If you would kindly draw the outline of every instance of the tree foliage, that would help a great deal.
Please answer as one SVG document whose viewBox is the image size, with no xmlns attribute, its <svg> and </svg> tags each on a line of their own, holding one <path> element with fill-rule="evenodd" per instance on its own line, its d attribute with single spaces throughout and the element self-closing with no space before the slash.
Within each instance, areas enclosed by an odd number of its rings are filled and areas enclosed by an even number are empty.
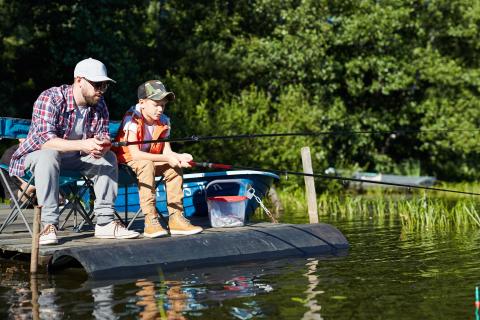
<svg viewBox="0 0 480 320">
<path fill-rule="evenodd" d="M 317 137 L 262 139 L 246 141 L 218 141 L 175 146 L 191 152 L 199 159 L 262 167 L 300 169 L 299 149 L 306 144 L 312 148 L 315 169 L 319 171 L 329 166 L 399 173 L 403 164 L 420 163 L 422 173 L 436 175 L 444 179 L 477 179 L 477 131 L 453 131 L 458 129 L 477 130 L 480 110 L 479 90 L 480 86 L 479 50 L 480 2 L 468 0 L 388 0 L 384 1 L 320 0 L 192 1 L 104 0 L 91 3 L 77 0 L 55 1 L 0 1 L 1 59 L 0 101 L 4 115 L 29 117 L 32 104 L 38 94 L 47 87 L 71 81 L 75 62 L 90 56 L 106 62 L 110 75 L 119 82 L 106 96 L 113 119 L 118 119 L 135 100 L 136 87 L 145 80 L 159 76 L 176 95 L 178 99 L 168 107 L 167 113 L 172 117 L 175 136 L 314 131 L 383 131 L 398 130 L 398 134 L 328 135 Z M 426 130 L 420 134 L 411 134 L 410 130 Z M 443 134 L 433 130 L 451 129 Z"/>
</svg>

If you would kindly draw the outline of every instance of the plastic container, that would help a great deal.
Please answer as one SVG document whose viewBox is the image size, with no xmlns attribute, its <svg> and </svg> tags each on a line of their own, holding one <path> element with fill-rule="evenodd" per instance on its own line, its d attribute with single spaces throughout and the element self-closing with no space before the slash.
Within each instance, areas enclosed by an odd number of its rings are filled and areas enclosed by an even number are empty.
<svg viewBox="0 0 480 320">
<path fill-rule="evenodd" d="M 245 223 L 245 216 L 248 199 L 246 196 L 238 194 L 245 194 L 246 188 L 240 180 L 231 179 L 233 180 L 215 180 L 206 185 L 206 194 L 209 219 L 212 227 L 234 227 L 243 226 Z M 225 192 L 236 193 L 235 195 L 224 195 Z"/>
</svg>

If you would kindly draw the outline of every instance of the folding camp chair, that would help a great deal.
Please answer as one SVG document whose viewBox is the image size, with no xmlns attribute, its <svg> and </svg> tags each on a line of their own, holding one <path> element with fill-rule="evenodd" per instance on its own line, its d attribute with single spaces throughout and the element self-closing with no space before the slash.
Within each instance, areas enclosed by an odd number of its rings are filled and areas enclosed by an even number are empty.
<svg viewBox="0 0 480 320">
<path fill-rule="evenodd" d="M 8 175 L 8 167 L 4 164 L 0 164 L 0 170 L 1 178 L 13 203 L 11 211 L 0 227 L 0 234 L 8 226 L 12 224 L 20 215 L 30 234 L 32 234 L 31 229 L 23 212 L 30 204 L 33 204 L 35 196 L 27 193 L 28 187 L 34 184 L 34 176 L 28 173 L 23 177 L 19 179 L 15 177 L 11 178 Z M 76 230 L 79 225 L 77 222 L 77 213 L 93 227 L 93 222 L 81 203 L 83 195 L 88 191 L 92 182 L 86 177 L 74 172 L 62 172 L 59 183 L 60 195 L 66 200 L 67 204 L 60 210 L 60 214 L 69 209 L 70 209 L 61 227 L 63 227 L 72 213 L 75 218 L 73 229 Z M 25 187 L 21 188 L 21 179 L 26 183 Z M 78 188 L 78 182 L 80 179 L 84 182 Z M 17 197 L 16 190 L 22 191 Z"/>
<path fill-rule="evenodd" d="M 90 195 L 89 199 L 92 199 L 93 187 L 93 183 L 89 178 L 84 175 L 67 171 L 62 171 L 60 186 L 61 194 L 67 201 L 67 203 L 60 211 L 60 217 L 66 210 L 70 209 L 59 228 L 62 230 L 72 214 L 74 218 L 73 231 L 80 232 L 85 222 L 88 222 L 93 228 L 93 207 L 90 202 L 88 213 L 83 203 L 85 200 L 87 193 Z M 64 184 L 62 186 L 62 180 L 66 179 L 71 178 L 73 179 L 72 183 Z M 83 218 L 82 222 L 78 223 L 78 214 Z"/>
<path fill-rule="evenodd" d="M 16 178 L 10 179 L 8 172 L 8 166 L 0 163 L 0 176 L 2 180 L 4 188 L 6 188 L 5 193 L 9 195 L 11 200 L 13 203 L 12 210 L 4 221 L 0 226 L 0 233 L 2 233 L 5 228 L 12 223 L 17 219 L 18 215 L 20 215 L 28 230 L 31 236 L 32 235 L 32 231 L 22 210 L 24 209 L 34 202 L 33 196 L 27 194 L 28 186 L 30 186 L 34 178 L 29 179 L 26 186 L 20 194 L 17 201 L 16 191 L 22 190 L 20 181 L 16 181 Z M 26 199 L 22 202 L 21 199 Z"/>
<path fill-rule="evenodd" d="M 141 207 L 137 210 L 129 222 L 127 218 L 128 216 L 128 187 L 132 185 L 138 185 L 137 177 L 134 171 L 128 165 L 120 163 L 119 166 L 119 185 L 124 187 L 125 193 L 125 224 L 127 224 L 128 222 L 127 229 L 129 229 L 140 214 L 142 212 Z M 159 211 L 158 208 L 156 208 L 158 215 L 167 226 L 169 225 L 163 216 Z M 163 180 L 161 176 L 160 178 L 156 180 L 156 189 L 159 185 Z"/>
<path fill-rule="evenodd" d="M 32 184 L 33 179 L 27 179 L 28 184 L 21 194 L 17 199 L 24 199 L 26 196 L 26 201 L 17 201 L 16 191 L 21 190 L 21 182 L 15 178 L 9 178 L 8 165 L 2 163 L 0 166 L 0 177 L 6 193 L 10 196 L 12 203 L 12 210 L 0 227 L 0 233 L 20 215 L 26 226 L 31 236 L 32 233 L 29 225 L 22 210 L 32 204 L 33 198 L 27 194 L 28 185 Z M 26 137 L 30 126 L 30 120 L 5 117 L 0 117 L 0 139 L 17 139 Z"/>
</svg>

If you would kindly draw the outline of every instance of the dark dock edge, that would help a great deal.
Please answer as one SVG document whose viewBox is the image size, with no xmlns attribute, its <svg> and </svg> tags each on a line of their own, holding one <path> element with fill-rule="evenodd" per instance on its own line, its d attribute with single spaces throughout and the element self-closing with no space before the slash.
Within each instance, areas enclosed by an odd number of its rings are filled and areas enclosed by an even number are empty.
<svg viewBox="0 0 480 320">
<path fill-rule="evenodd" d="M 54 251 L 48 264 L 48 270 L 53 273 L 71 266 L 81 266 L 91 278 L 97 279 L 130 277 L 139 274 L 189 267 L 218 266 L 250 261 L 256 261 L 316 255 L 344 255 L 349 247 L 348 241 L 339 230 L 328 224 L 279 224 L 261 223 L 240 228 L 228 229 L 211 229 L 201 234 L 189 236 L 177 236 L 157 239 L 129 240 L 116 241 L 92 246 L 71 247 Z"/>
</svg>

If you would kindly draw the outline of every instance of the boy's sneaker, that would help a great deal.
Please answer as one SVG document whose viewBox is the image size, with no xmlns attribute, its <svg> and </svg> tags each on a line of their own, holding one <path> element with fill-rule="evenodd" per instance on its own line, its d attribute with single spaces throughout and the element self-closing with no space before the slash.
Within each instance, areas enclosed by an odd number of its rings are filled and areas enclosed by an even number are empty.
<svg viewBox="0 0 480 320">
<path fill-rule="evenodd" d="M 47 224 L 44 228 L 40 234 L 39 240 L 39 244 L 42 245 L 49 245 L 58 244 L 57 234 L 57 229 L 55 225 L 51 224 Z"/>
<path fill-rule="evenodd" d="M 97 238 L 108 239 L 131 239 L 139 237 L 139 233 L 135 231 L 129 230 L 126 228 L 124 226 L 121 222 L 115 220 L 103 226 L 96 224 L 95 228 L 95 232 L 94 236 Z"/>
<path fill-rule="evenodd" d="M 174 234 L 179 235 L 191 235 L 199 233 L 203 231 L 203 228 L 198 226 L 194 226 L 179 212 L 177 212 L 169 216 L 169 229 L 171 234 L 174 235 Z"/>
<path fill-rule="evenodd" d="M 143 236 L 146 237 L 151 238 L 155 238 L 163 236 L 168 235 L 168 233 L 161 225 L 158 219 L 158 217 L 154 216 L 155 217 L 146 216 L 145 219 L 145 226 Z"/>
</svg>

